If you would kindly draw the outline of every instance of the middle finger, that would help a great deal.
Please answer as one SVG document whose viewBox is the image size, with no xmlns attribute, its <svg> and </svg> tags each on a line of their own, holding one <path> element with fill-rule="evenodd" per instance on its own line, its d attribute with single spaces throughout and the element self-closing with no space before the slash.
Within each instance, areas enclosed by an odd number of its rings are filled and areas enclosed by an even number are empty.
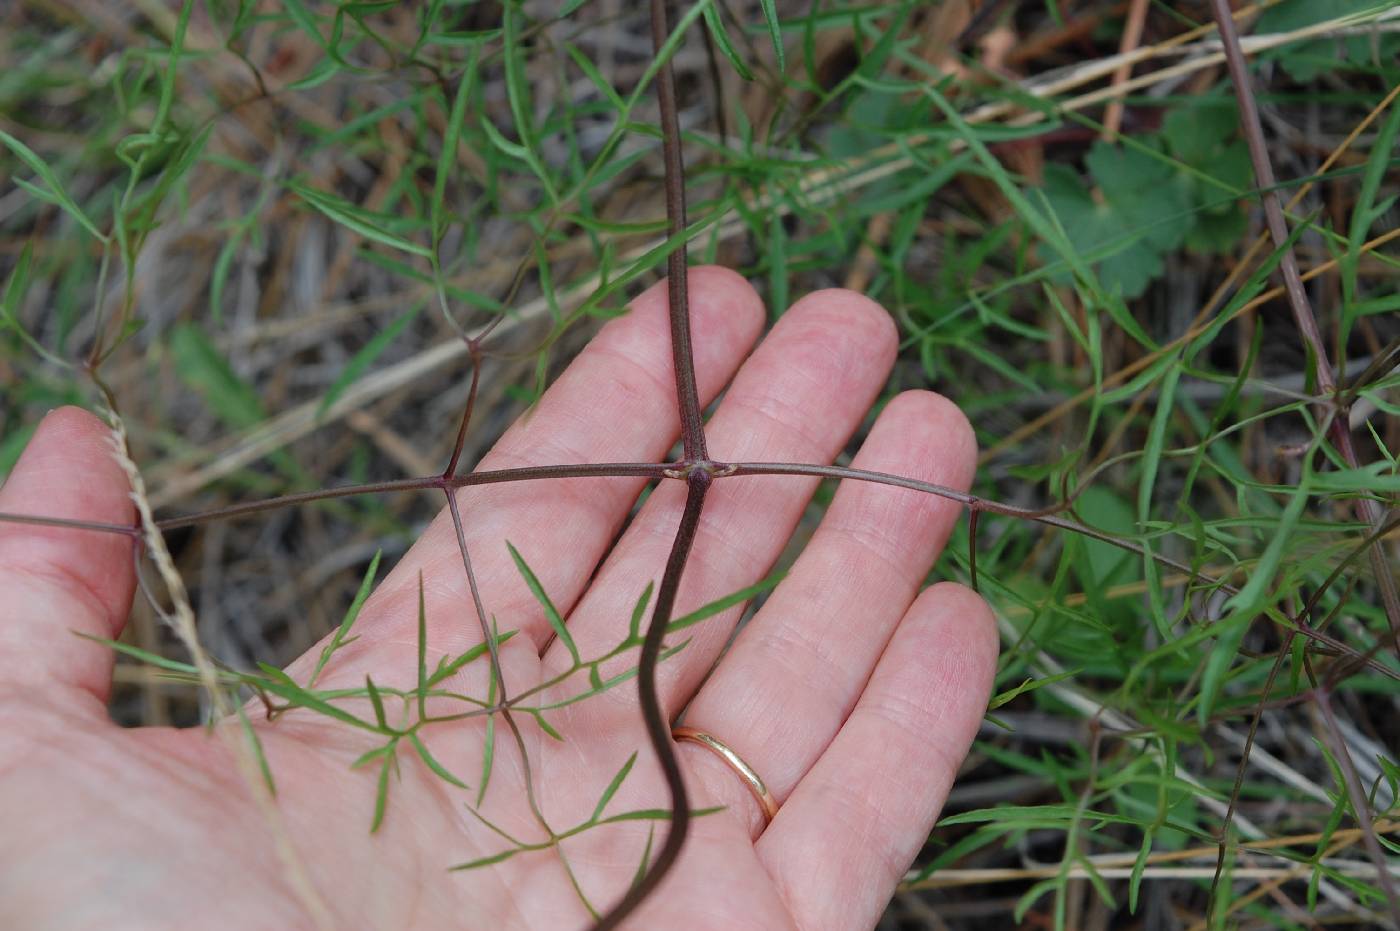
<svg viewBox="0 0 1400 931">
<path fill-rule="evenodd" d="M 832 289 L 807 296 L 790 308 L 740 371 L 705 431 L 711 456 L 718 461 L 830 462 L 845 444 L 882 388 L 893 362 L 898 337 L 891 318 L 878 304 L 853 292 Z M 817 483 L 815 479 L 771 476 L 728 478 L 716 483 L 709 494 L 674 607 L 676 617 L 759 580 L 769 571 L 783 549 Z M 687 490 L 680 482 L 666 482 L 657 488 L 600 570 L 594 584 L 569 621 L 569 629 L 584 660 L 602 656 L 626 638 L 632 611 L 646 580 L 658 578 L 672 543 Z M 690 645 L 658 668 L 658 686 L 664 706 L 674 711 L 691 694 L 727 640 L 743 608 L 737 606 L 685 632 Z M 621 687 L 607 692 L 615 701 L 581 703 L 572 710 L 582 718 L 594 714 L 635 716 L 635 690 Z M 573 659 L 563 644 L 555 642 L 544 655 L 546 678 L 569 669 Z M 636 660 L 630 651 L 601 673 L 618 673 Z M 570 681 L 563 688 L 575 692 L 586 687 Z"/>
</svg>

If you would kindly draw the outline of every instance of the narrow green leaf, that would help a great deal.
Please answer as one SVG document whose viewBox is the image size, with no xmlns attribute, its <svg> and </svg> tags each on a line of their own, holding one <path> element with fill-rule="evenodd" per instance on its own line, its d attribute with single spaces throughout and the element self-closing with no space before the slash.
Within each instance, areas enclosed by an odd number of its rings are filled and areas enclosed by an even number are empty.
<svg viewBox="0 0 1400 931">
<path fill-rule="evenodd" d="M 547 720 L 541 710 L 537 709 L 530 709 L 530 713 L 532 714 L 538 725 L 548 736 L 560 742 L 564 741 L 563 735 L 551 724 Z"/>
<path fill-rule="evenodd" d="M 303 707 L 359 728 L 378 733 L 383 733 L 381 728 L 327 701 L 315 693 L 300 686 L 283 671 L 265 663 L 259 663 L 259 668 L 267 674 L 267 678 L 259 683 L 263 689 L 286 700 L 295 707 Z"/>
<path fill-rule="evenodd" d="M 376 722 L 381 730 L 388 730 L 389 728 L 382 698 L 370 675 L 366 674 L 365 681 L 366 689 L 374 711 Z"/>
<path fill-rule="evenodd" d="M 653 592 L 653 581 L 648 581 L 633 610 L 629 624 L 629 635 L 626 643 L 639 642 L 641 636 L 640 629 Z"/>
<path fill-rule="evenodd" d="M 532 594 L 541 606 L 550 625 L 569 653 L 575 666 L 581 663 L 580 653 L 563 619 L 549 598 L 539 580 L 513 545 L 508 540 L 506 544 L 517 568 Z"/>
<path fill-rule="evenodd" d="M 109 240 L 68 194 L 54 172 L 40 157 L 21 141 L 3 130 L 0 130 L 0 140 L 23 162 L 41 178 L 48 187 L 43 193 L 47 195 L 50 202 L 60 206 L 78 221 L 80 225 L 101 242 L 107 244 Z M 28 189 L 37 193 L 37 189 L 27 185 Z M 16 178 L 17 183 L 21 180 Z"/>
<path fill-rule="evenodd" d="M 636 888 L 645 876 L 650 865 L 655 833 L 654 826 L 649 826 L 647 840 L 640 858 L 637 869 L 634 873 L 631 883 L 631 888 Z"/>
<path fill-rule="evenodd" d="M 746 602 L 756 596 L 772 589 L 778 585 L 784 577 L 786 573 L 778 572 L 755 584 L 739 590 L 671 621 L 667 628 L 667 633 L 673 633 L 686 628 L 735 606 Z"/>
<path fill-rule="evenodd" d="M 479 808 L 483 803 L 493 770 L 496 729 L 496 714 L 488 714 L 483 740 L 482 774 L 479 784 L 475 806 Z M 494 705 L 496 701 L 497 689 L 497 682 L 495 673 L 488 675 L 488 682 L 487 705 Z"/>
<path fill-rule="evenodd" d="M 316 419 L 321 419 L 340 397 L 404 331 L 416 318 L 425 304 L 421 300 L 406 313 L 400 316 L 373 337 L 350 358 L 325 393 L 316 412 Z"/>
<path fill-rule="evenodd" d="M 377 832 L 384 820 L 389 790 L 389 778 L 390 770 L 394 763 L 393 750 L 397 742 L 397 738 L 389 743 L 390 752 L 386 754 L 379 773 L 377 782 L 373 816 L 370 830 L 372 834 Z"/>
<path fill-rule="evenodd" d="M 1175 393 L 1182 371 L 1182 366 L 1175 365 L 1167 369 L 1161 384 L 1159 397 L 1144 448 L 1137 497 L 1137 519 L 1141 527 L 1146 527 L 1152 516 L 1153 495 L 1165 445 L 1166 431 L 1175 410 Z M 1180 353 L 1172 353 L 1173 358 Z"/>
<path fill-rule="evenodd" d="M 30 349 L 42 358 L 59 367 L 71 370 L 72 364 L 51 352 L 38 341 L 25 327 L 19 318 L 19 305 L 29 283 L 29 270 L 32 257 L 33 245 L 32 241 L 27 241 L 22 249 L 6 285 L 3 300 L 0 304 L 0 322 L 9 326 Z"/>
<path fill-rule="evenodd" d="M 1384 212 L 1385 204 L 1378 207 L 1375 202 L 1382 183 L 1391 168 L 1390 160 L 1400 131 L 1400 107 L 1392 106 L 1391 111 L 1375 138 L 1361 187 L 1352 210 L 1348 233 L 1346 254 L 1342 262 L 1342 277 L 1348 298 L 1355 294 L 1356 272 L 1361 247 L 1374 223 Z"/>
<path fill-rule="evenodd" d="M 655 808 L 653 809 L 640 809 L 609 816 L 597 822 L 598 825 L 632 821 L 669 821 L 672 817 L 672 811 L 668 808 Z M 724 805 L 691 810 L 691 817 L 703 817 L 723 811 Z"/>
<path fill-rule="evenodd" d="M 436 168 L 433 191 L 430 203 L 430 215 L 435 247 L 443 235 L 447 226 L 444 205 L 447 184 L 455 165 L 468 103 L 471 98 L 476 79 L 480 47 L 474 46 L 463 71 L 449 115 Z"/>
<path fill-rule="evenodd" d="M 415 731 L 411 731 L 408 736 L 419 756 L 432 772 L 451 784 L 461 789 L 468 790 L 468 786 L 449 771 L 433 756 Z"/>
<path fill-rule="evenodd" d="M 244 230 L 240 228 L 234 231 L 224 243 L 217 256 L 211 272 L 209 305 L 211 316 L 216 324 L 222 322 L 224 292 L 231 267 L 244 238 Z"/>
<path fill-rule="evenodd" d="M 439 665 L 428 681 L 429 686 L 436 686 L 468 664 L 488 654 L 489 648 L 487 644 L 482 643 L 473 646 L 449 662 L 445 657 L 439 661 Z M 519 632 L 512 630 L 495 638 L 498 646 L 505 644 Z"/>
<path fill-rule="evenodd" d="M 1225 603 L 1223 610 L 1228 613 L 1219 624 L 1220 634 L 1206 661 L 1201 678 L 1197 715 L 1202 727 L 1208 724 L 1230 669 L 1234 663 L 1247 630 L 1264 606 L 1267 591 L 1272 585 L 1276 571 L 1286 552 L 1294 545 L 1293 530 L 1309 497 L 1307 483 L 1296 489 L 1254 570 L 1243 587 Z"/>
<path fill-rule="evenodd" d="M 276 785 L 261 741 L 246 714 L 244 708 L 240 703 L 236 712 L 240 723 L 240 727 L 247 739 L 263 779 L 271 796 L 276 797 Z"/>
<path fill-rule="evenodd" d="M 521 52 L 523 45 L 519 32 L 519 15 L 515 4 L 506 4 L 503 18 L 503 56 L 507 97 L 514 122 L 515 131 L 520 140 L 519 157 L 526 162 L 539 180 L 549 201 L 556 205 L 559 200 L 551 176 L 537 154 L 541 147 L 535 135 L 529 91 L 529 82 L 525 74 Z M 487 120 L 488 135 L 494 129 Z"/>
<path fill-rule="evenodd" d="M 997 695 L 989 703 L 988 710 L 994 710 L 1003 706 L 1019 696 L 1058 682 L 1071 679 L 1079 674 L 1084 670 L 1077 668 L 1037 679 L 1027 678 L 1019 685 Z"/>
<path fill-rule="evenodd" d="M 565 49 L 575 64 L 584 74 L 599 92 L 604 95 L 615 110 L 622 114 L 627 110 L 626 105 L 608 80 L 601 74 L 586 53 L 582 52 L 573 43 L 565 43 Z"/>
<path fill-rule="evenodd" d="M 177 375 L 198 394 L 218 417 L 231 426 L 248 428 L 264 420 L 264 408 L 254 389 L 234 372 L 233 368 L 199 327 L 191 323 L 178 324 L 172 331 L 169 345 Z"/>
<path fill-rule="evenodd" d="M 344 616 L 341 623 L 332 636 L 331 640 L 323 650 L 314 669 L 307 682 L 307 688 L 311 687 L 335 651 L 355 638 L 346 639 L 361 609 L 371 593 L 382 554 L 382 549 L 376 551 L 363 577 L 358 590 Z"/>
<path fill-rule="evenodd" d="M 199 669 L 190 664 L 170 659 L 132 645 L 88 634 L 74 630 L 75 635 L 110 648 L 117 652 L 131 657 L 151 666 L 190 675 L 199 675 Z"/>
<path fill-rule="evenodd" d="M 432 257 L 431 250 L 392 232 L 379 225 L 382 218 L 331 193 L 320 191 L 296 182 L 292 182 L 287 185 L 292 192 L 333 221 L 346 227 L 366 238 L 398 250 L 428 258 Z"/>
<path fill-rule="evenodd" d="M 363 767 L 370 763 L 381 759 L 393 750 L 393 743 L 391 742 L 378 746 L 366 751 L 357 757 L 350 765 L 350 769 L 358 769 Z"/>
<path fill-rule="evenodd" d="M 599 800 L 589 820 L 596 821 L 602 817 L 604 810 L 624 782 L 631 770 L 637 758 L 637 753 L 634 751 L 615 775 L 606 788 Z"/>
<path fill-rule="evenodd" d="M 782 72 L 786 69 L 785 55 L 780 22 L 777 11 L 775 0 L 760 0 L 762 11 L 768 26 L 770 37 L 775 52 L 777 71 Z"/>
<path fill-rule="evenodd" d="M 715 46 L 729 61 L 739 76 L 746 81 L 752 81 L 754 76 L 752 72 L 737 52 L 723 22 L 719 8 L 713 2 L 705 5 L 704 18 Z"/>
<path fill-rule="evenodd" d="M 1146 867 L 1152 850 L 1155 832 L 1150 829 L 1144 832 L 1138 855 L 1135 859 L 1130 877 L 1129 898 L 1129 914 L 1136 914 L 1141 882 Z"/>
<path fill-rule="evenodd" d="M 448 870 L 455 871 L 472 870 L 506 861 L 528 848 L 518 848 L 509 849 L 484 857 L 451 866 Z"/>
</svg>

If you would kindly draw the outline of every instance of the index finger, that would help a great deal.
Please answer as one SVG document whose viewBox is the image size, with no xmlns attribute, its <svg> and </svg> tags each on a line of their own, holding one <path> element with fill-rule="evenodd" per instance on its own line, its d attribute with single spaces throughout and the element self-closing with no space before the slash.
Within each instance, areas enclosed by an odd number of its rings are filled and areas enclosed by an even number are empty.
<svg viewBox="0 0 1400 931">
<path fill-rule="evenodd" d="M 679 434 L 664 280 L 637 297 L 627 314 L 608 323 L 564 371 L 527 416 L 516 422 L 478 465 L 477 471 L 537 465 L 660 460 Z M 505 546 L 508 539 L 528 562 L 556 607 L 565 615 L 582 591 L 646 481 L 641 478 L 600 477 L 538 480 L 461 488 L 457 493 L 467 544 L 486 610 L 498 620 L 500 630 L 519 629 L 539 650 L 552 632 L 537 601 L 524 583 Z M 359 648 L 375 649 L 396 642 L 410 648 L 416 641 L 418 578 L 422 572 L 429 635 L 434 649 L 461 649 L 482 639 L 450 516 L 443 510 L 367 603 L 357 628 L 364 634 Z M 696 373 L 703 402 L 718 395 L 763 329 L 764 311 L 759 297 L 740 275 L 719 267 L 692 268 L 689 279 Z"/>
</svg>

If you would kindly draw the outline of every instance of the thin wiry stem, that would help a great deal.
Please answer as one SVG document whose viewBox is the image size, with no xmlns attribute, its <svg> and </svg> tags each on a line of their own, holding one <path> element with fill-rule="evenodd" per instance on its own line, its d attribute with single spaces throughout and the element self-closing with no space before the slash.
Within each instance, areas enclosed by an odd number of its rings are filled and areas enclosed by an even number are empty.
<svg viewBox="0 0 1400 931">
<path fill-rule="evenodd" d="M 691 814 L 684 779 L 674 753 L 670 722 L 666 709 L 662 707 L 656 684 L 656 668 L 684 568 L 694 541 L 709 483 L 707 473 L 698 473 L 706 478 L 690 482 L 683 512 L 657 593 L 657 599 L 652 621 L 647 630 L 639 661 L 637 674 L 639 701 L 648 736 L 657 754 L 672 800 L 671 817 L 665 841 L 645 874 L 595 926 L 595 931 L 608 931 L 615 928 L 642 903 L 659 884 L 677 860 L 687 836 Z"/>
<path fill-rule="evenodd" d="M 672 249 L 668 257 L 669 318 L 674 369 L 685 459 L 696 463 L 708 458 L 694 366 L 688 303 L 686 248 L 680 246 Z M 664 183 L 669 238 L 674 240 L 683 235 L 687 225 L 683 159 L 677 110 L 674 72 L 670 62 L 666 61 L 659 67 L 657 85 L 665 171 Z M 664 0 L 651 0 L 652 35 L 654 48 L 659 56 L 666 41 L 668 31 Z"/>
<path fill-rule="evenodd" d="M 446 478 L 440 475 L 402 479 L 321 489 L 237 504 L 159 521 L 157 525 L 163 532 L 218 520 L 234 519 L 284 507 L 349 496 L 441 488 L 459 488 L 519 481 L 585 477 L 663 478 L 668 469 L 675 469 L 679 463 L 598 463 L 537 466 L 481 471 Z M 0 514 L 0 521 L 8 516 Z"/>
<path fill-rule="evenodd" d="M 117 534 L 129 536 L 139 540 L 142 536 L 141 528 L 133 526 L 91 521 L 4 512 L 0 512 L 0 523 L 13 523 L 55 527 Z"/>
<path fill-rule="evenodd" d="M 1372 862 L 1377 865 L 1377 879 L 1387 901 L 1393 922 L 1400 928 L 1400 897 L 1389 869 L 1389 861 L 1376 835 L 1374 819 L 1368 803 L 1365 789 L 1360 780 L 1349 748 L 1339 729 L 1336 717 L 1331 707 L 1330 695 L 1326 688 L 1316 688 L 1315 701 L 1324 718 L 1323 736 L 1329 744 L 1341 772 L 1347 795 L 1353 807 L 1353 813 L 1362 832 L 1362 842 Z"/>
<path fill-rule="evenodd" d="M 368 494 L 567 477 L 631 477 L 689 479 L 692 474 L 703 474 L 712 479 L 762 475 L 798 475 L 881 484 L 931 494 L 963 504 L 979 515 L 984 512 L 1031 521 L 1087 537 L 1151 560 L 1182 573 L 1192 581 L 1231 595 L 1239 589 L 1225 580 L 1107 532 L 1057 516 L 1067 508 L 1067 502 L 1036 510 L 1010 505 L 953 488 L 893 474 L 832 465 L 770 462 L 707 463 L 700 469 L 682 462 L 660 463 L 613 463 L 532 467 L 471 473 L 448 480 L 435 476 L 326 489 L 241 504 L 157 522 L 164 531 L 250 515 L 279 508 L 333 498 Z M 1391 679 L 1400 679 L 1395 671 L 1373 659 L 1375 650 L 1362 653 L 1296 618 L 1294 631 L 1351 659 L 1354 669 L 1363 666 Z M 1312 594 L 1300 615 L 1305 617 L 1312 607 L 1341 576 L 1343 572 L 1400 522 L 1400 516 L 1371 531 Z M 0 522 L 11 521 L 130 535 L 129 526 L 0 513 Z"/>
<path fill-rule="evenodd" d="M 1318 324 L 1303 284 L 1275 184 L 1275 178 L 1237 29 L 1227 0 L 1212 0 L 1212 7 L 1239 108 L 1243 128 L 1270 235 L 1280 254 L 1280 268 L 1296 327 L 1308 349 L 1318 390 L 1335 409 L 1343 402 Z M 1389 872 L 1389 864 L 1376 838 L 1364 792 L 1344 740 L 1338 737 L 1334 741 L 1334 754 L 1342 771 L 1345 791 L 1351 802 L 1395 924 L 1400 927 L 1400 898 Z M 1395 649 L 1400 652 L 1400 590 L 1388 567 L 1379 539 L 1368 550 Z M 1333 416 L 1329 427 L 1335 447 L 1349 467 L 1358 468 L 1359 462 L 1346 416 Z M 1384 510 L 1376 499 L 1361 495 L 1355 504 L 1360 519 L 1373 529 L 1385 522 Z M 1328 723 L 1329 740 L 1335 735 L 1335 723 L 1326 689 L 1317 689 L 1317 703 Z M 1221 851 L 1211 892 L 1211 903 L 1215 902 L 1229 826 L 1228 818 L 1220 834 Z M 1293 641 L 1292 633 L 1286 636 L 1278 663 Z M 1241 770 L 1248 762 L 1247 754 L 1240 764 Z"/>
<path fill-rule="evenodd" d="M 467 579 L 474 608 L 477 614 L 489 657 L 490 673 L 497 686 L 501 715 L 511 732 L 519 753 L 529 806 L 536 819 L 552 838 L 555 834 L 549 827 L 539 806 L 534 789 L 533 774 L 523 736 L 509 708 L 510 698 L 500 659 L 499 646 L 483 604 L 478 583 L 466 543 L 463 523 L 454 490 L 444 489 L 454 529 L 455 539 Z"/>
<path fill-rule="evenodd" d="M 479 338 L 464 338 L 470 358 L 471 370 L 471 377 L 468 396 L 448 463 L 443 473 L 443 479 L 451 479 L 456 475 L 478 393 L 482 360 Z"/>
<path fill-rule="evenodd" d="M 1270 234 L 1276 248 L 1281 249 L 1280 266 L 1286 293 L 1296 326 L 1312 357 L 1318 393 L 1328 399 L 1329 404 L 1336 404 L 1338 389 L 1335 373 L 1301 277 L 1280 201 L 1247 66 L 1227 0 L 1211 0 L 1240 112 L 1241 120 Z M 1378 544 L 1370 554 L 1377 583 L 1396 649 L 1400 653 L 1400 590 L 1388 567 L 1382 549 Z M 1332 420 L 1330 433 L 1339 453 L 1351 468 L 1360 467 L 1347 417 L 1338 415 Z M 1376 499 L 1363 496 L 1356 499 L 1359 518 L 1374 528 L 1384 519 L 1384 510 Z"/>
<path fill-rule="evenodd" d="M 615 929 L 655 890 L 676 862 L 685 842 L 691 815 L 684 780 L 675 752 L 666 711 L 661 705 L 656 683 L 657 667 L 685 565 L 694 542 L 713 471 L 708 459 L 701 408 L 694 367 L 688 304 L 686 248 L 680 238 L 686 227 L 684 173 L 673 70 L 669 60 L 661 61 L 657 78 L 665 172 L 664 183 L 669 237 L 679 243 L 668 255 L 669 328 L 685 465 L 683 473 L 688 486 L 685 505 L 660 583 L 656 603 L 639 657 L 637 677 L 639 701 L 648 736 L 669 789 L 671 816 L 665 841 L 653 861 L 619 901 L 595 925 L 596 931 Z M 668 35 L 665 0 L 651 0 L 650 11 L 654 52 L 660 57 Z"/>
</svg>

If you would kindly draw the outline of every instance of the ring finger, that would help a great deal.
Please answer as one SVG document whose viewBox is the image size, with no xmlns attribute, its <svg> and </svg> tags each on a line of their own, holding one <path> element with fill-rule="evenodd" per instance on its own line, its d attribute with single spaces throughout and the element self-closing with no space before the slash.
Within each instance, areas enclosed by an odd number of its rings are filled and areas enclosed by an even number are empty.
<svg viewBox="0 0 1400 931">
<path fill-rule="evenodd" d="M 919 492 L 860 482 L 843 483 L 815 534 L 789 575 L 742 633 L 686 710 L 684 724 L 721 739 L 756 771 L 780 804 L 826 748 L 856 704 L 876 664 L 946 540 L 961 507 L 954 502 Z M 937 394 L 909 391 L 886 406 L 856 457 L 855 467 L 898 474 L 961 489 L 968 487 L 975 464 L 975 440 L 966 419 L 955 406 Z M 752 838 L 761 832 L 767 820 L 745 784 L 712 750 L 687 741 L 678 747 L 678 756 L 715 802 L 745 815 Z"/>
</svg>

